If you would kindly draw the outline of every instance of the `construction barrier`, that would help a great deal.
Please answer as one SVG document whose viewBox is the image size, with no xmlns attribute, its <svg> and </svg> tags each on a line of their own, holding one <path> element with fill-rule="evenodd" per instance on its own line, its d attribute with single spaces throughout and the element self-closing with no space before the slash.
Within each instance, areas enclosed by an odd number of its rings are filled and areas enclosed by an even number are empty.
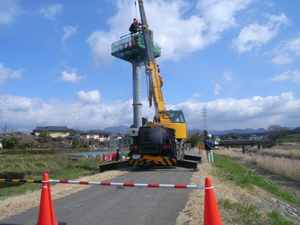
<svg viewBox="0 0 300 225">
<path fill-rule="evenodd" d="M 38 183 L 42 183 L 42 188 L 40 204 L 39 213 L 38 218 L 37 225 L 64 225 L 68 223 L 62 222 L 56 222 L 53 204 L 50 187 L 50 183 L 75 184 L 93 185 L 112 186 L 135 187 L 161 188 L 168 188 L 191 189 L 205 189 L 204 210 L 204 225 L 221 225 L 222 223 L 214 193 L 212 183 L 209 177 L 205 178 L 205 186 L 201 185 L 160 184 L 153 184 L 131 183 L 123 183 L 101 182 L 78 181 L 58 180 L 49 180 L 48 174 L 46 172 L 42 180 L 31 180 L 9 179 L 0 179 L 0 182 L 17 182 Z"/>
</svg>

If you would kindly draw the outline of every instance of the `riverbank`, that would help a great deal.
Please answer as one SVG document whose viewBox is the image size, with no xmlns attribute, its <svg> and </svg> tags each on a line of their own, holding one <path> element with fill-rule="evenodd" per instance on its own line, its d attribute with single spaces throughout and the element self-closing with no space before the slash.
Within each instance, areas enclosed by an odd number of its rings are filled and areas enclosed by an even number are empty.
<svg viewBox="0 0 300 225">
<path fill-rule="evenodd" d="M 221 155 L 226 156 L 239 161 L 243 161 L 253 165 L 257 165 L 259 167 L 282 175 L 286 177 L 300 181 L 300 160 L 297 158 L 300 157 L 300 146 L 284 146 L 278 145 L 280 146 L 275 146 L 270 149 L 263 149 L 259 150 L 254 147 L 248 149 L 249 154 L 242 154 L 242 148 L 231 148 L 229 149 L 223 148 L 213 151 Z"/>
<path fill-rule="evenodd" d="M 191 184 L 203 184 L 205 177 L 210 177 L 212 181 L 217 202 L 223 224 L 300 224 L 300 211 L 299 200 L 295 199 L 297 190 L 300 189 L 296 186 L 290 186 L 291 195 L 288 194 L 285 188 L 288 184 L 283 182 L 275 184 L 267 181 L 267 176 L 257 175 L 260 171 L 257 166 L 251 168 L 243 169 L 245 162 L 241 160 L 233 160 L 233 163 L 227 155 L 226 157 L 215 155 L 215 162 L 211 164 L 207 162 L 206 156 L 205 152 L 202 152 L 202 162 L 199 166 L 199 171 L 194 174 L 191 180 Z M 193 190 L 184 210 L 179 215 L 176 225 L 187 224 L 193 225 L 203 223 L 204 201 L 204 190 Z M 290 196 L 297 204 L 285 200 L 285 198 L 291 200 Z M 276 196 L 278 195 L 285 195 L 284 198 Z M 277 180 L 282 176 L 278 175 Z"/>
</svg>

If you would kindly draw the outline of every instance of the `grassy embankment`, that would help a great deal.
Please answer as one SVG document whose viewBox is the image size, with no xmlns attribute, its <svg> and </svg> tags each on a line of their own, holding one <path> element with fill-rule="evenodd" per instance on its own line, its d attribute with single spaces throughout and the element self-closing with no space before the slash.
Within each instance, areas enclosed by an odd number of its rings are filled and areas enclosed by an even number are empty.
<svg viewBox="0 0 300 225">
<path fill-rule="evenodd" d="M 276 143 L 295 143 L 300 144 L 300 134 L 290 134 L 292 135 L 288 135 L 283 138 L 279 139 L 276 140 Z"/>
<path fill-rule="evenodd" d="M 291 195 L 282 190 L 271 183 L 265 180 L 260 176 L 244 168 L 238 163 L 232 162 L 229 157 L 226 157 L 215 154 L 215 160 L 213 166 L 217 169 L 215 175 L 219 176 L 226 180 L 229 180 L 235 183 L 236 185 L 248 190 L 253 193 L 255 186 L 259 187 L 277 196 L 282 199 L 300 206 L 300 201 L 297 200 Z M 278 211 L 272 211 L 267 214 L 267 219 L 263 218 L 260 208 L 254 205 L 232 202 L 229 199 L 218 201 L 218 206 L 225 211 L 230 214 L 235 215 L 232 222 L 240 224 L 293 224 L 293 223 L 280 216 Z"/>
<path fill-rule="evenodd" d="M 0 164 L 0 178 L 5 179 L 17 179 L 38 180 L 42 180 L 44 173 L 48 173 L 50 179 L 61 180 L 74 180 L 84 176 L 93 175 L 99 173 L 99 165 L 109 163 L 111 162 L 99 162 L 94 158 L 77 158 L 75 159 L 70 157 L 53 154 L 26 154 L 24 155 L 1 155 Z M 40 189 L 40 185 L 33 183 L 22 183 L 0 182 L 0 198 L 16 195 L 20 195 L 29 192 Z"/>
<path fill-rule="evenodd" d="M 300 156 L 300 146 L 292 146 L 276 145 L 269 149 L 262 149 L 258 150 L 257 147 L 250 148 L 249 151 L 251 153 L 256 153 L 254 154 L 241 154 L 240 149 L 236 149 L 232 148 L 228 150 L 229 149 L 221 149 L 217 152 L 221 155 L 227 156 L 234 159 L 250 163 L 256 165 L 260 167 L 274 172 L 293 179 L 300 181 L 300 160 L 299 162 Z"/>
</svg>

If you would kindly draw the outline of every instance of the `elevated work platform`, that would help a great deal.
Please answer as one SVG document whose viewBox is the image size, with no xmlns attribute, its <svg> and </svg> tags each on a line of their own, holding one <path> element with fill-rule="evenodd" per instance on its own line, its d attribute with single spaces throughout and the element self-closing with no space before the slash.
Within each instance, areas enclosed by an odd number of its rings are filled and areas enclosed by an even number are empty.
<svg viewBox="0 0 300 225">
<path fill-rule="evenodd" d="M 112 55 L 123 60 L 130 62 L 134 60 L 138 60 L 141 62 L 147 61 L 144 39 L 142 34 L 138 34 L 134 35 L 131 35 L 124 38 L 116 42 L 112 43 L 111 48 L 111 55 Z M 152 41 L 152 44 L 155 58 L 161 56 L 161 47 L 156 43 Z"/>
</svg>

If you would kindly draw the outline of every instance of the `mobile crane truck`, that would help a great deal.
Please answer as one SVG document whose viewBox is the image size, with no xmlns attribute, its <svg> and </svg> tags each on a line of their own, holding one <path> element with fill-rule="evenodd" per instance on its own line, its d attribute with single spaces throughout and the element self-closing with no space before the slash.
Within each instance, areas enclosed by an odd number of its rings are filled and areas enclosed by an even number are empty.
<svg viewBox="0 0 300 225">
<path fill-rule="evenodd" d="M 130 132 L 133 142 L 130 146 L 130 157 L 129 164 L 140 167 L 146 165 L 160 165 L 177 166 L 197 169 L 197 163 L 185 160 L 184 159 L 199 161 L 201 161 L 201 157 L 185 156 L 183 142 L 182 140 L 187 138 L 187 128 L 185 118 L 183 112 L 180 110 L 167 110 L 163 98 L 162 90 L 163 80 L 160 74 L 160 70 L 156 63 L 152 43 L 151 32 L 149 29 L 144 9 L 143 1 L 139 0 L 139 8 L 141 20 L 141 25 L 135 18 L 133 23 L 141 29 L 135 27 L 134 31 L 141 30 L 143 37 L 145 46 L 147 62 L 145 62 L 145 71 L 149 79 L 148 96 L 149 105 L 152 106 L 152 98 L 154 102 L 155 114 L 153 122 L 149 122 L 144 126 L 138 128 Z"/>
<path fill-rule="evenodd" d="M 135 166 L 139 167 L 156 165 L 160 166 L 174 166 L 197 169 L 197 165 L 201 160 L 201 156 L 191 156 L 184 153 L 183 141 L 187 136 L 187 129 L 184 115 L 181 110 L 167 110 L 163 98 L 162 90 L 163 80 L 160 74 L 160 70 L 154 58 L 160 56 L 160 48 L 152 40 L 153 35 L 148 26 L 144 9 L 143 0 L 138 0 L 141 19 L 140 23 L 136 18 L 129 28 L 130 34 L 121 37 L 121 40 L 112 44 L 112 55 L 116 57 L 129 62 L 138 59 L 145 63 L 145 69 L 148 80 L 148 98 L 150 106 L 152 106 L 152 99 L 154 103 L 155 113 L 153 122 L 148 122 L 145 126 L 130 128 L 130 135 L 132 139 L 132 143 L 130 146 L 129 161 L 108 164 L 99 166 L 100 172 L 114 169 L 118 169 L 130 166 Z"/>
</svg>

